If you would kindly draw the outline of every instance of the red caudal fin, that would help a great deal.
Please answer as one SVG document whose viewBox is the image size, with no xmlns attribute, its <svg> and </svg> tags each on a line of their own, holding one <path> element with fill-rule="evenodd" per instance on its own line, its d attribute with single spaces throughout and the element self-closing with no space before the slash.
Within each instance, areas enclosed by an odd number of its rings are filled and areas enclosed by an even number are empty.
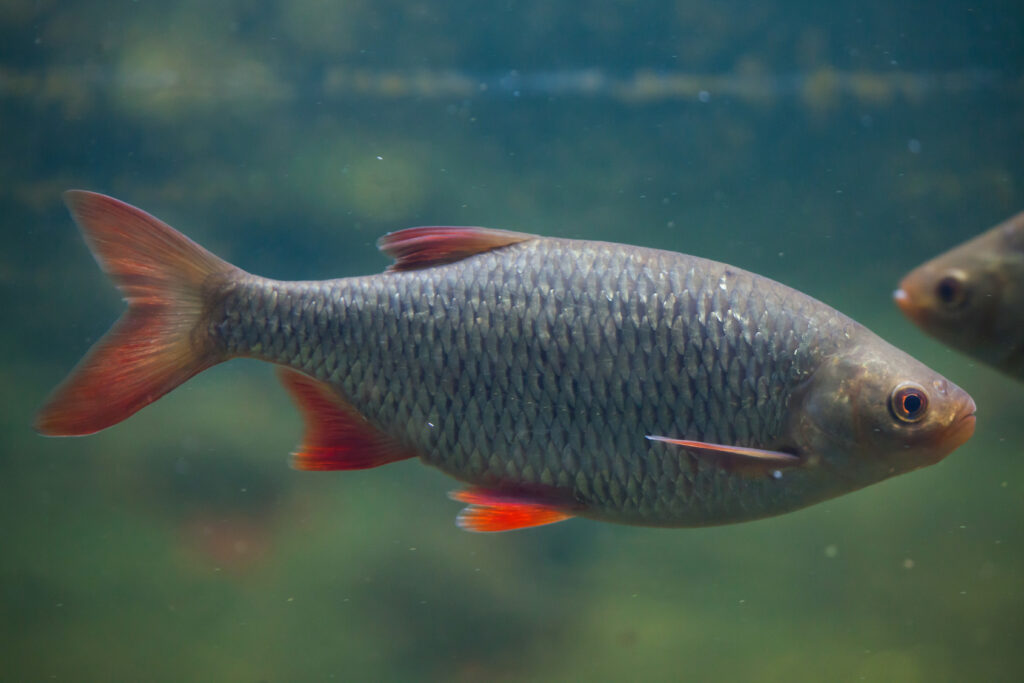
<svg viewBox="0 0 1024 683">
<path fill-rule="evenodd" d="M 121 291 L 129 307 L 106 335 L 99 340 L 52 395 L 36 417 L 35 428 L 44 435 L 63 436 L 90 434 L 120 422 L 199 372 L 224 359 L 213 349 L 202 328 L 207 292 L 217 274 L 226 279 L 239 271 L 154 217 L 134 207 L 107 196 L 76 190 L 64 194 L 67 206 L 99 264 Z"/>
<path fill-rule="evenodd" d="M 390 437 L 372 425 L 331 386 L 293 370 L 280 367 L 278 376 L 299 407 L 306 425 L 306 432 L 301 446 L 293 455 L 293 468 L 300 470 L 344 470 L 367 469 L 416 456 Z"/>
<path fill-rule="evenodd" d="M 386 234 L 377 241 L 379 249 L 396 260 L 389 270 L 394 271 L 415 270 L 457 261 L 470 256 L 532 239 L 537 236 L 524 233 L 477 227 L 439 226 L 423 226 L 410 228 Z"/>
<path fill-rule="evenodd" d="M 457 515 L 456 524 L 462 529 L 475 532 L 501 532 L 550 524 L 572 518 L 574 515 L 549 504 L 533 501 L 523 497 L 513 496 L 478 488 L 471 488 L 453 492 L 449 496 L 455 500 L 470 504 Z"/>
</svg>

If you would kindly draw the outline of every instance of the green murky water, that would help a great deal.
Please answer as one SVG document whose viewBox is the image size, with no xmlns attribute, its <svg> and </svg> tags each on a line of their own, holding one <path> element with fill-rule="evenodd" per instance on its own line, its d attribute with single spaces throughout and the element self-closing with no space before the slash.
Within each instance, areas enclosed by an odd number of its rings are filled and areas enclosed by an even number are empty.
<svg viewBox="0 0 1024 683">
<path fill-rule="evenodd" d="M 513 2 L 282 1 L 70 2 L 13 0 L 0 6 L 0 280 L 4 301 L 0 334 L 0 677 L 4 680 L 769 680 L 963 681 L 1019 679 L 1024 628 L 1024 387 L 929 340 L 898 314 L 889 295 L 904 270 L 1024 207 L 1024 11 L 1014 2 L 957 3 Z M 35 407 L 122 309 L 117 294 L 97 271 L 59 199 L 70 186 L 106 192 L 147 209 L 251 272 L 283 278 L 320 278 L 378 272 L 387 262 L 372 246 L 382 232 L 416 224 L 468 224 L 662 247 L 727 261 L 793 285 L 843 310 L 971 391 L 980 409 L 976 437 L 943 463 L 801 512 L 750 524 L 698 530 L 654 530 L 575 521 L 521 533 L 485 536 L 459 532 L 452 523 L 459 506 L 444 496 L 454 482 L 412 461 L 365 472 L 302 474 L 286 467 L 301 422 L 266 366 L 240 361 L 214 368 L 114 429 L 83 439 L 44 439 L 29 428 Z"/>
</svg>

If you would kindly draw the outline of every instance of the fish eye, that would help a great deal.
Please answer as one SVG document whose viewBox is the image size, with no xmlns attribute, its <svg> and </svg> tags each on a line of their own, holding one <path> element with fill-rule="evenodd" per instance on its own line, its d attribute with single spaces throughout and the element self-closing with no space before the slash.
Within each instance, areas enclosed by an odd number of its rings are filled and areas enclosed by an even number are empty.
<svg viewBox="0 0 1024 683">
<path fill-rule="evenodd" d="M 959 309 L 966 303 L 967 299 L 968 289 L 966 285 L 966 279 L 963 273 L 959 271 L 952 271 L 938 281 L 936 285 L 935 292 L 937 298 L 944 308 L 951 310 Z"/>
<path fill-rule="evenodd" d="M 890 410 L 897 419 L 903 422 L 912 423 L 920 421 L 926 415 L 928 404 L 928 397 L 923 388 L 913 383 L 905 383 L 897 386 L 890 395 Z"/>
</svg>

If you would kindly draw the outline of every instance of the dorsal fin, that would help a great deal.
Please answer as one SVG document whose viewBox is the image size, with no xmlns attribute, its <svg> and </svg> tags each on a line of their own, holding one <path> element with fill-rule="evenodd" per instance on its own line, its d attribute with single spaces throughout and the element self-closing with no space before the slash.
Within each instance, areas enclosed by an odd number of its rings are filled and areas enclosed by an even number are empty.
<svg viewBox="0 0 1024 683">
<path fill-rule="evenodd" d="M 396 260 L 389 268 L 390 272 L 421 269 L 453 262 L 476 254 L 537 238 L 531 234 L 478 227 L 454 226 L 423 226 L 405 229 L 386 234 L 378 240 L 378 248 Z"/>
<path fill-rule="evenodd" d="M 417 456 L 371 424 L 331 386 L 291 369 L 279 368 L 279 377 L 299 407 L 306 424 L 306 432 L 301 446 L 293 454 L 293 468 L 300 470 L 349 470 L 370 468 Z"/>
</svg>

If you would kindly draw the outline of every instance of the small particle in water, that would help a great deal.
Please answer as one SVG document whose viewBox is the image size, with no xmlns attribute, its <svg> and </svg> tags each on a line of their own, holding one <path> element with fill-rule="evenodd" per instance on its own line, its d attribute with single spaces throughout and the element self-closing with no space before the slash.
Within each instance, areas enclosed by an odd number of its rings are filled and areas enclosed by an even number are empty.
<svg viewBox="0 0 1024 683">
<path fill-rule="evenodd" d="M 294 597 L 289 597 L 288 599 L 287 597 L 287 602 L 292 602 L 294 601 Z"/>
<path fill-rule="evenodd" d="M 377 158 L 375 159 L 379 160 L 383 160 L 383 157 L 379 155 L 375 157 Z"/>
<path fill-rule="evenodd" d="M 428 427 L 433 428 L 435 427 L 434 423 L 428 421 L 427 424 Z"/>
<path fill-rule="evenodd" d="M 709 91 L 705 90 L 701 90 L 698 94 L 698 100 L 703 103 L 709 102 L 711 98 Z"/>
<path fill-rule="evenodd" d="M 905 558 L 902 564 L 903 568 L 908 570 L 912 569 L 915 565 L 914 559 L 909 558 Z"/>
<path fill-rule="evenodd" d="M 777 469 L 772 471 L 771 476 L 775 479 L 777 480 L 782 478 L 783 475 L 781 471 Z"/>
<path fill-rule="evenodd" d="M 830 544 L 824 548 L 824 554 L 827 558 L 831 559 L 837 557 L 839 553 L 838 547 L 834 544 Z"/>
<path fill-rule="evenodd" d="M 919 154 L 921 150 L 921 143 L 917 138 L 913 138 L 908 141 L 907 145 L 910 152 L 914 154 Z"/>
</svg>

